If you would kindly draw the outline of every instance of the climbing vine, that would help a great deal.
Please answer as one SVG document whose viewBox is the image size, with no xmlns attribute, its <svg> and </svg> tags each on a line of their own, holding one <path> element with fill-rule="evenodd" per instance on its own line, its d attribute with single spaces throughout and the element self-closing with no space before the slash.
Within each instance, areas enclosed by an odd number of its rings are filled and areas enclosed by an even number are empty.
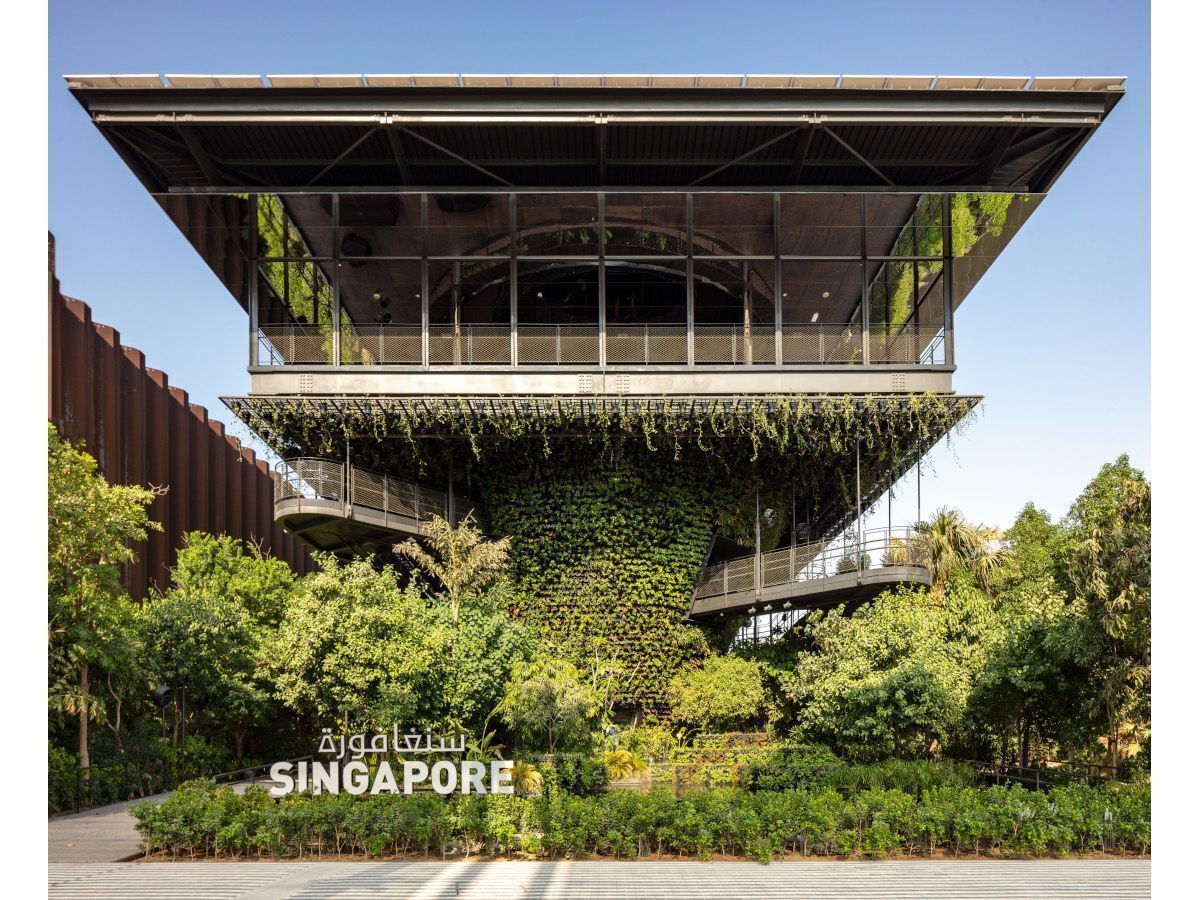
<svg viewBox="0 0 1200 900">
<path fill-rule="evenodd" d="M 705 652 L 705 633 L 685 621 L 695 581 L 715 533 L 753 547 L 756 500 L 781 512 L 773 526 L 763 530 L 763 549 L 774 548 L 795 516 L 816 534 L 832 533 L 855 518 L 857 458 L 866 503 L 870 503 L 926 449 L 963 424 L 978 398 L 931 395 L 892 397 L 784 396 L 687 402 L 638 398 L 538 398 L 481 401 L 386 398 L 348 402 L 317 398 L 245 398 L 230 404 L 281 456 L 316 455 L 342 459 L 348 447 L 355 465 L 443 485 L 448 473 L 484 500 L 493 533 L 511 538 L 511 574 L 518 593 L 514 611 L 540 635 L 581 664 L 597 651 L 616 654 L 626 671 L 619 702 L 642 708 L 661 707 L 665 685 L 685 662 Z"/>
</svg>

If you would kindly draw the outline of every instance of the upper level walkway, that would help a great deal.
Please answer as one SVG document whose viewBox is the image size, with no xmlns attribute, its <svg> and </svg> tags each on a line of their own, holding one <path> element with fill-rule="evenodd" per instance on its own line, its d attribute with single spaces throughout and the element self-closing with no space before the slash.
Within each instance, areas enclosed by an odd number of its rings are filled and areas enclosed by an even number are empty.
<svg viewBox="0 0 1200 900">
<path fill-rule="evenodd" d="M 333 349 L 335 339 L 329 325 L 262 325 L 257 333 L 255 364 L 251 369 L 253 395 L 419 395 L 423 396 L 624 394 L 675 395 L 802 393 L 843 394 L 946 393 L 952 390 L 953 365 L 948 364 L 942 327 L 910 325 L 902 329 L 851 326 L 811 324 L 790 326 L 684 325 L 472 325 L 448 326 L 392 325 L 346 325 L 340 336 L 341 349 L 335 364 Z"/>
<path fill-rule="evenodd" d="M 690 618 L 780 612 L 793 609 L 822 609 L 871 599 L 886 590 L 903 585 L 932 585 L 926 554 L 911 527 L 873 529 L 851 533 L 833 541 L 818 541 L 779 549 L 766 553 L 738 558 L 704 567 L 696 584 Z"/>
<path fill-rule="evenodd" d="M 316 548 L 344 555 L 372 555 L 379 552 L 389 552 L 400 536 L 420 536 L 422 527 L 436 515 L 458 525 L 469 513 L 485 528 L 481 506 L 472 500 L 327 459 L 300 458 L 281 461 L 276 467 L 277 473 L 274 516 L 281 525 Z"/>
</svg>

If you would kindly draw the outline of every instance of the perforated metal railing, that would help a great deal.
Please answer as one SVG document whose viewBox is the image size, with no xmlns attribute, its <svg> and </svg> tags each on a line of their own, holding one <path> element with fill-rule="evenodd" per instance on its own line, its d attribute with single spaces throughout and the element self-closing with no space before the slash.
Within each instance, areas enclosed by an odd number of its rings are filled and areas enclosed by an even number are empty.
<svg viewBox="0 0 1200 900">
<path fill-rule="evenodd" d="M 520 325 L 516 326 L 516 359 L 509 325 L 431 325 L 428 331 L 428 361 L 430 365 L 535 365 L 594 366 L 599 364 L 601 329 L 596 325 Z M 685 325 L 612 324 L 603 329 L 606 365 L 687 365 L 689 336 Z M 422 330 L 419 325 L 345 325 L 341 335 L 341 363 L 346 366 L 422 366 L 424 357 Z M 818 324 L 785 324 L 779 332 L 782 365 L 849 365 L 863 362 L 863 333 L 857 326 Z M 774 327 L 696 324 L 692 333 L 694 365 L 773 365 L 777 364 Z M 333 365 L 333 336 L 331 326 L 271 325 L 259 328 L 258 366 Z M 943 327 L 910 323 L 902 327 L 872 326 L 867 344 L 870 363 L 881 365 L 933 365 L 945 363 Z"/>
<path fill-rule="evenodd" d="M 599 361 L 599 327 L 594 325 L 518 325 L 517 330 L 517 360 L 518 364 L 541 365 L 596 365 Z"/>
<path fill-rule="evenodd" d="M 786 547 L 762 554 L 758 560 L 752 555 L 705 567 L 700 574 L 694 596 L 699 599 L 755 590 L 759 565 L 762 569 L 760 586 L 764 588 L 895 566 L 928 568 L 928 557 L 915 531 L 909 527 L 871 529 L 864 531 L 861 540 L 856 532 L 825 542 L 815 542 Z"/>
<path fill-rule="evenodd" d="M 352 466 L 347 480 L 345 464 L 337 461 L 315 458 L 297 458 L 280 461 L 276 466 L 275 502 L 309 499 L 332 501 L 343 504 L 345 514 L 350 515 L 356 506 L 419 523 L 427 522 L 435 516 L 446 518 L 449 510 L 448 495 L 444 492 L 378 473 Z M 455 494 L 453 524 L 459 524 L 470 512 L 481 530 L 487 530 L 482 508 L 477 501 Z"/>
</svg>

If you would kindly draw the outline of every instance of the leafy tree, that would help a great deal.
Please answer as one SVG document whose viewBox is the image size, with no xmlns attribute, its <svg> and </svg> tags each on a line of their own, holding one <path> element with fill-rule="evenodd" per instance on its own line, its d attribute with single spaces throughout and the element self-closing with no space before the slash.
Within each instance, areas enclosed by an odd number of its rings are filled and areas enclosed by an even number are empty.
<svg viewBox="0 0 1200 900">
<path fill-rule="evenodd" d="M 1149 723 L 1150 649 L 1150 537 L 1151 489 L 1142 472 L 1132 467 L 1124 454 L 1113 463 L 1105 465 L 1073 505 L 1068 520 L 1074 544 L 1067 571 L 1075 593 L 1075 608 L 1073 644 L 1080 662 L 1089 671 L 1095 690 L 1087 701 L 1087 711 L 1104 723 L 1108 765 L 1120 764 L 1121 731 L 1146 731 Z"/>
<path fill-rule="evenodd" d="M 185 690 L 188 709 L 231 737 L 235 759 L 243 759 L 249 730 L 266 723 L 272 714 L 271 687 L 267 674 L 267 635 L 280 618 L 296 579 L 285 562 L 263 555 L 258 548 L 229 537 L 194 532 L 185 535 L 172 575 L 172 584 L 164 596 L 145 605 L 143 616 L 147 653 L 158 678 L 174 688 Z"/>
<path fill-rule="evenodd" d="M 509 539 L 486 540 L 475 526 L 473 516 L 469 514 L 455 527 L 441 517 L 435 517 L 423 526 L 423 532 L 430 546 L 432 553 L 412 539 L 396 545 L 394 551 L 405 556 L 428 573 L 444 586 L 451 605 L 453 624 L 458 625 L 460 604 L 463 600 L 498 579 L 505 570 L 509 548 Z"/>
<path fill-rule="evenodd" d="M 442 704 L 450 721 L 469 730 L 484 728 L 489 715 L 503 698 L 509 674 L 516 662 L 529 660 L 533 651 L 533 640 L 529 630 L 508 615 L 507 608 L 512 601 L 507 585 L 498 584 L 475 596 L 472 602 L 464 606 L 454 636 L 455 653 L 452 664 L 445 669 Z M 445 614 L 445 606 L 440 606 L 433 612 L 440 620 Z"/>
<path fill-rule="evenodd" d="M 1003 552 L 997 545 L 1001 535 L 994 529 L 966 522 L 959 510 L 943 508 L 936 512 L 932 519 L 917 524 L 915 540 L 918 548 L 927 561 L 933 577 L 934 593 L 939 596 L 944 596 L 953 571 L 957 568 L 964 568 L 970 571 L 984 590 L 990 593 Z"/>
<path fill-rule="evenodd" d="M 339 719 L 356 728 L 389 727 L 393 724 L 437 725 L 444 710 L 441 693 L 451 642 L 451 628 L 431 611 L 428 602 L 413 584 L 401 589 L 393 568 L 378 570 L 365 558 L 341 565 L 333 556 L 317 555 L 322 570 L 303 579 L 289 604 L 269 650 L 277 697 L 289 708 L 315 722 L 330 723 Z"/>
<path fill-rule="evenodd" d="M 979 735 L 991 735 L 1003 758 L 1012 746 L 1018 764 L 1029 765 L 1031 747 L 1038 737 L 1047 743 L 1072 743 L 1070 735 L 1075 732 L 1078 709 L 1079 673 L 1069 654 L 1063 651 L 1058 635 L 1068 614 L 1067 595 L 1043 582 L 1023 585 L 1005 592 L 999 616 L 1002 636 L 998 639 L 976 681 L 970 702 L 974 728 Z"/>
<path fill-rule="evenodd" d="M 600 700 L 595 691 L 581 676 L 576 667 L 567 661 L 551 657 L 539 657 L 530 662 L 519 662 L 515 665 L 499 710 L 505 722 L 519 738 L 531 746 L 552 753 L 561 745 L 568 748 L 586 745 L 600 714 Z"/>
<path fill-rule="evenodd" d="M 669 684 L 667 694 L 673 715 L 704 730 L 735 730 L 747 727 L 760 718 L 766 699 L 762 668 L 758 662 L 733 656 L 710 656 L 700 667 L 678 674 Z"/>
<path fill-rule="evenodd" d="M 116 673 L 127 648 L 126 617 L 117 607 L 127 601 L 121 578 L 121 565 L 137 560 L 132 544 L 145 540 L 150 530 L 161 530 L 162 525 L 150 519 L 146 508 L 162 490 L 110 484 L 98 473 L 95 460 L 84 451 L 70 446 L 51 423 L 48 427 L 48 625 L 50 672 L 49 706 L 52 710 L 78 717 L 79 763 L 86 770 L 89 766 L 89 723 L 107 721 L 106 698 L 94 691 L 92 664 Z"/>
<path fill-rule="evenodd" d="M 272 625 L 278 623 L 297 578 L 286 562 L 263 553 L 259 546 L 224 535 L 217 536 L 201 532 L 191 532 L 185 535 L 171 576 L 176 590 L 193 595 L 223 596 L 243 607 L 255 622 Z"/>
<path fill-rule="evenodd" d="M 998 634 L 991 601 L 968 581 L 960 578 L 950 584 L 943 601 L 924 590 L 901 589 L 881 595 L 873 604 L 850 615 L 842 612 L 820 615 L 805 630 L 812 649 L 798 656 L 793 700 L 798 706 L 798 721 L 805 739 L 839 748 L 850 757 L 863 759 L 925 755 L 961 736 L 970 688 Z"/>
</svg>

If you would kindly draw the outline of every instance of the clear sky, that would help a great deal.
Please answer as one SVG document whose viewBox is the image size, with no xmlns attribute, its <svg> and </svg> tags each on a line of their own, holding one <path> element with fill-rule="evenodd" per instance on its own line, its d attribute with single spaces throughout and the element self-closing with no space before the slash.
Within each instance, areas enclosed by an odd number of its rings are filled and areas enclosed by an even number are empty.
<svg viewBox="0 0 1200 900">
<path fill-rule="evenodd" d="M 941 505 L 957 506 L 972 520 L 1006 526 L 1028 499 L 1059 517 L 1100 465 L 1127 451 L 1135 465 L 1149 469 L 1149 11 L 1143 3 L 1104 0 L 967 4 L 960 2 L 693 2 L 519 3 L 290 2 L 283 5 L 213 0 L 193 4 L 51 0 L 49 74 L 50 132 L 50 227 L 57 239 L 58 269 L 64 292 L 90 303 L 96 320 L 108 324 L 217 418 L 234 421 L 217 397 L 247 392 L 245 314 L 90 123 L 61 80 L 65 73 L 211 73 L 250 74 L 402 72 L 700 73 L 1126 75 L 1128 93 L 956 314 L 957 391 L 985 395 L 984 411 L 960 437 L 930 453 L 922 484 L 922 513 Z M 916 515 L 912 477 L 899 488 L 893 514 L 896 523 Z"/>
</svg>

